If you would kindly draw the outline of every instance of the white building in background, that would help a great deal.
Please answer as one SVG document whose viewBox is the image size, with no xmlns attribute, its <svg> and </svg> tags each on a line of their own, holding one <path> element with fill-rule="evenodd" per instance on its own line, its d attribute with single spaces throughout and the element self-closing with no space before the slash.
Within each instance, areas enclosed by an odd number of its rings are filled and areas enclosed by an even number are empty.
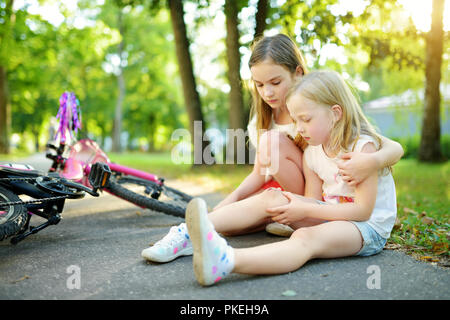
<svg viewBox="0 0 450 320">
<path fill-rule="evenodd" d="M 401 94 L 379 98 L 363 104 L 363 110 L 365 114 L 376 127 L 380 130 L 381 134 L 391 138 L 397 138 L 420 135 L 422 123 L 422 117 L 424 105 L 424 90 L 418 91 L 408 90 Z M 450 135 L 450 85 L 441 85 L 441 135 Z"/>
</svg>

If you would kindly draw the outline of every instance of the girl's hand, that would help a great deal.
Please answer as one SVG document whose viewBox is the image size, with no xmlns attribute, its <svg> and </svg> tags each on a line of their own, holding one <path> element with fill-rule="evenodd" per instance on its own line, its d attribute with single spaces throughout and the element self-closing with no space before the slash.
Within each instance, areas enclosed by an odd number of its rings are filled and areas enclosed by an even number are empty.
<svg viewBox="0 0 450 320">
<path fill-rule="evenodd" d="M 285 205 L 280 206 L 266 209 L 266 212 L 273 216 L 272 220 L 279 223 L 283 224 L 288 225 L 296 221 L 302 220 L 302 219 L 306 218 L 305 211 L 308 202 L 303 201 L 292 193 L 284 191 L 283 195 L 288 199 L 289 203 Z"/>
<path fill-rule="evenodd" d="M 375 153 L 353 152 L 349 152 L 351 153 L 346 153 L 341 156 L 342 161 L 339 161 L 338 166 L 339 170 L 338 172 L 341 176 L 343 180 L 350 186 L 354 187 L 364 180 L 376 171 L 377 171 L 379 166 Z"/>
</svg>

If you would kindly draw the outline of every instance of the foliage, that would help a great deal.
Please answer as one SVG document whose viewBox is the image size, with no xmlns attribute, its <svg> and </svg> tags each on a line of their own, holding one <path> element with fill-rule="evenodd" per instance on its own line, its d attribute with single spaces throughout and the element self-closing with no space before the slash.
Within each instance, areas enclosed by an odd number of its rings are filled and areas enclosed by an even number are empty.
<svg viewBox="0 0 450 320">
<path fill-rule="evenodd" d="M 3 34 L 0 56 L 3 62 L 7 61 L 7 73 L 12 115 L 13 132 L 33 136 L 35 144 L 43 145 L 48 137 L 49 119 L 57 113 L 59 95 L 66 90 L 74 91 L 80 100 L 83 113 L 83 131 L 102 144 L 112 131 L 114 106 L 118 95 L 116 74 L 117 68 L 117 45 L 122 39 L 125 43 L 125 52 L 121 59 L 126 85 L 126 95 L 123 108 L 123 129 L 128 135 L 128 149 L 161 150 L 170 147 L 170 134 L 174 129 L 188 126 L 175 54 L 172 31 L 166 0 L 108 0 L 101 2 L 78 0 L 78 13 L 69 11 L 60 3 L 42 0 L 40 4 L 52 4 L 61 8 L 66 18 L 59 24 L 53 24 L 38 15 L 31 14 L 26 6 L 14 11 L 14 26 L 8 31 L 1 17 L 6 16 L 4 2 L 0 2 L 0 34 Z M 401 93 L 408 89 L 421 90 L 424 85 L 425 34 L 415 28 L 414 24 L 406 18 L 396 0 L 376 0 L 364 1 L 366 7 L 360 12 L 340 8 L 338 0 L 297 0 L 275 1 L 271 0 L 266 21 L 271 34 L 276 30 L 291 35 L 305 54 L 311 69 L 329 68 L 343 73 L 355 83 L 363 102 L 385 96 Z M 204 30 L 222 27 L 216 24 L 223 13 L 223 2 L 212 0 L 185 0 L 185 7 L 189 7 L 189 35 L 194 61 L 202 61 L 194 66 L 206 121 L 221 130 L 228 126 L 228 93 L 225 86 L 216 83 L 226 84 L 226 60 L 224 40 L 221 36 L 204 44 Z M 256 0 L 239 0 L 240 11 L 241 53 L 246 53 L 253 34 Z M 442 83 L 448 83 L 450 78 L 448 65 L 449 35 L 445 33 Z M 201 76 L 213 66 L 219 66 L 218 82 L 212 83 Z M 125 28 L 124 39 L 120 37 L 116 19 L 118 7 L 123 11 Z M 344 61 L 328 53 L 334 49 L 346 56 Z M 84 24 L 76 23 L 80 15 L 88 21 Z M 244 92 L 248 106 L 249 93 Z M 9 32 L 11 37 L 3 36 Z"/>
<path fill-rule="evenodd" d="M 418 135 L 409 137 L 392 139 L 399 142 L 402 146 L 404 150 L 404 154 L 403 159 L 417 159 L 420 142 L 420 136 Z M 450 159 L 450 135 L 441 135 L 441 143 L 443 155 L 446 159 Z"/>
</svg>

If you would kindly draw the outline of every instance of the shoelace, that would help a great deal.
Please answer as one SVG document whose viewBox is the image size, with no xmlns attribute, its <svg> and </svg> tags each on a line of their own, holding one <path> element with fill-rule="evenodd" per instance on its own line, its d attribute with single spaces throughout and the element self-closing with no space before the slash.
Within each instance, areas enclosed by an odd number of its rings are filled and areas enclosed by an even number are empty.
<svg viewBox="0 0 450 320">
<path fill-rule="evenodd" d="M 184 239 L 184 235 L 180 232 L 178 231 L 178 227 L 173 227 L 174 229 L 171 228 L 168 234 L 162 239 L 155 244 L 155 246 L 168 247 L 170 248 L 172 245 Z"/>
</svg>

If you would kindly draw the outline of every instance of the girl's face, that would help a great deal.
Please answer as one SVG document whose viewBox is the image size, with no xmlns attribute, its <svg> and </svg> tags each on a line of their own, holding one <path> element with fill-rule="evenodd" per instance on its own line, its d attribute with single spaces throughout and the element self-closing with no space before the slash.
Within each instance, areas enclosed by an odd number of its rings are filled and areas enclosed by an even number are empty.
<svg viewBox="0 0 450 320">
<path fill-rule="evenodd" d="M 287 107 L 291 116 L 296 124 L 297 131 L 298 131 L 309 145 L 327 145 L 333 125 L 334 117 L 333 113 L 330 108 L 319 104 L 300 95 L 302 94 L 294 93 L 287 102 Z"/>
<path fill-rule="evenodd" d="M 287 68 L 275 63 L 271 59 L 267 59 L 251 67 L 252 78 L 255 83 L 258 92 L 261 97 L 271 108 L 275 109 L 286 106 L 285 97 L 290 87 L 298 76 L 301 76 L 301 72 L 297 72 L 293 75 Z"/>
</svg>

